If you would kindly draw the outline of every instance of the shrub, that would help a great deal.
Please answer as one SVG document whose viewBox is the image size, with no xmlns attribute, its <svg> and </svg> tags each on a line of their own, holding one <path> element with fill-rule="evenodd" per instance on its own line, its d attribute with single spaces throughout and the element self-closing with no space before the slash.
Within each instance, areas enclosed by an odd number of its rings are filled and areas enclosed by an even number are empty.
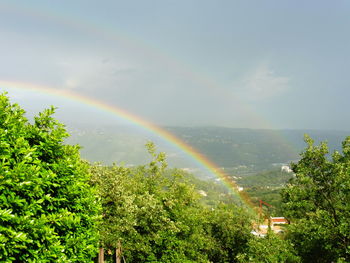
<svg viewBox="0 0 350 263">
<path fill-rule="evenodd" d="M 25 112 L 16 104 L 11 104 L 6 94 L 1 94 L 0 99 L 0 237 L 0 262 L 89 262 L 96 254 L 97 231 L 94 224 L 98 211 L 93 189 L 88 185 L 88 166 L 80 159 L 78 146 L 63 145 L 63 141 L 68 135 L 63 126 L 51 117 L 54 112 L 54 108 L 47 109 L 34 118 L 34 122 L 30 123 L 25 116 Z"/>
</svg>

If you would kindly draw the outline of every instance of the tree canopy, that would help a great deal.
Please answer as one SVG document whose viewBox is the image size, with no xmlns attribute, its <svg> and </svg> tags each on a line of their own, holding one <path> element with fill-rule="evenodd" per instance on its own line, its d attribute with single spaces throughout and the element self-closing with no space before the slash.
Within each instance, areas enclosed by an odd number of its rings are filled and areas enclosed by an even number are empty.
<svg viewBox="0 0 350 263">
<path fill-rule="evenodd" d="M 101 224 L 101 243 L 112 251 L 120 241 L 127 262 L 234 262 L 237 255 L 245 249 L 248 241 L 251 237 L 250 231 L 251 219 L 244 210 L 233 204 L 229 205 L 219 204 L 214 207 L 209 207 L 200 202 L 201 197 L 196 189 L 184 177 L 184 173 L 180 170 L 165 171 L 166 165 L 164 153 L 157 153 L 153 144 L 149 142 L 148 149 L 152 157 L 149 165 L 127 168 L 115 165 L 111 167 L 106 167 L 98 165 L 92 168 L 94 176 L 92 180 L 99 187 L 103 210 L 103 216 Z"/>
<path fill-rule="evenodd" d="M 308 145 L 305 151 L 302 153 L 300 161 L 292 166 L 295 176 L 289 183 L 282 193 L 283 205 L 285 213 L 292 221 L 289 231 L 289 239 L 293 241 L 299 253 L 306 262 L 350 262 L 350 151 L 350 137 L 347 137 L 342 144 L 342 153 L 334 152 L 330 157 L 328 148 L 326 143 L 322 143 L 318 146 L 314 146 L 314 141 L 306 135 L 305 139 Z"/>
<path fill-rule="evenodd" d="M 80 159 L 78 146 L 64 145 L 63 141 L 68 135 L 63 126 L 50 116 L 54 113 L 54 107 L 44 111 L 37 116 L 32 123 L 27 120 L 24 111 L 16 104 L 11 104 L 6 94 L 1 94 L 0 99 L 0 237 L 0 262 L 89 262 L 96 254 L 97 231 L 95 225 L 99 205 L 95 197 L 95 193 L 88 183 L 89 178 L 88 165 Z"/>
</svg>

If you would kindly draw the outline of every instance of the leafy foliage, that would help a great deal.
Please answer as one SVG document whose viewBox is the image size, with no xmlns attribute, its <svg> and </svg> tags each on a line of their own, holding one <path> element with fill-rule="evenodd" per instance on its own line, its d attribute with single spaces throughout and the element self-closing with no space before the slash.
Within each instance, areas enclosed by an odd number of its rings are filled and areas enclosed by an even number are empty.
<svg viewBox="0 0 350 263">
<path fill-rule="evenodd" d="M 77 146 L 64 145 L 63 141 L 68 135 L 63 126 L 51 117 L 54 112 L 53 108 L 46 110 L 37 117 L 32 125 L 25 117 L 24 112 L 18 105 L 10 103 L 6 95 L 0 95 L 0 228 L 0 262 L 87 262 L 95 256 L 97 236 L 94 222 L 98 211 L 94 193 L 88 183 L 88 167 L 80 158 Z"/>
<path fill-rule="evenodd" d="M 293 165 L 292 168 L 296 175 L 282 192 L 285 213 L 294 221 L 289 230 L 289 238 L 294 242 L 299 253 L 305 262 L 335 262 L 350 261 L 350 178 L 350 136 L 343 143 L 343 153 L 335 152 L 332 157 L 328 157 L 328 148 L 326 143 L 322 143 L 318 146 L 314 146 L 314 141 L 306 135 L 305 139 L 308 145 L 307 149 L 302 154 L 302 158 L 298 163 Z"/>
<path fill-rule="evenodd" d="M 164 153 L 157 154 L 153 144 L 148 144 L 149 151 L 153 158 L 149 165 L 132 168 L 127 168 L 114 165 L 110 167 L 97 166 L 93 167 L 93 183 L 99 186 L 103 210 L 103 216 L 101 224 L 101 242 L 108 248 L 112 250 L 120 240 L 123 247 L 123 252 L 127 262 L 229 262 L 234 260 L 236 255 L 243 250 L 250 236 L 250 221 L 244 211 L 233 205 L 229 206 L 223 204 L 213 209 L 200 203 L 201 197 L 195 189 L 193 184 L 187 183 L 180 170 L 172 170 L 171 174 L 165 170 L 166 166 Z"/>
<path fill-rule="evenodd" d="M 248 244 L 248 248 L 245 253 L 240 254 L 237 256 L 238 262 L 244 263 L 248 262 L 261 263 L 275 263 L 280 262 L 291 263 L 295 263 L 300 262 L 300 258 L 297 254 L 292 244 L 291 243 L 272 233 L 269 233 L 266 237 L 262 238 L 257 237 L 250 240 Z"/>
<path fill-rule="evenodd" d="M 213 241 L 209 251 L 208 250 L 210 262 L 234 262 L 237 255 L 247 250 L 249 241 L 252 237 L 250 233 L 251 219 L 244 210 L 233 205 L 228 205 L 220 204 L 214 210 L 210 210 L 207 212 L 206 219 L 210 222 L 205 227 L 207 234 Z"/>
</svg>

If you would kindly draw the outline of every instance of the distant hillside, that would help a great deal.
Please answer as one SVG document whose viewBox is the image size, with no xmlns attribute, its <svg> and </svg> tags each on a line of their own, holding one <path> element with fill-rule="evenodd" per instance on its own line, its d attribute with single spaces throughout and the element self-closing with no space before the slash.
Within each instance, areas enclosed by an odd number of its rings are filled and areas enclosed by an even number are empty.
<svg viewBox="0 0 350 263">
<path fill-rule="evenodd" d="M 350 132 L 336 131 L 290 130 L 283 130 L 281 131 L 271 130 L 240 129 L 216 127 L 165 127 L 165 129 L 174 134 L 212 160 L 219 166 L 228 169 L 250 169 L 258 170 L 265 169 L 270 169 L 273 164 L 278 165 L 282 163 L 288 163 L 293 160 L 297 160 L 301 151 L 305 146 L 303 140 L 303 135 L 307 133 L 318 142 L 326 140 L 332 150 L 340 148 L 342 141 Z M 153 134 L 137 131 L 132 127 L 94 127 L 86 125 L 77 127 L 70 126 L 69 129 L 71 136 L 68 140 L 69 143 L 75 143 L 79 144 L 83 147 L 81 151 L 83 157 L 91 161 L 99 161 L 107 164 L 124 162 L 125 164 L 135 165 L 148 162 L 149 158 L 143 145 L 149 140 L 154 141 L 160 150 L 167 153 L 169 162 L 171 166 L 195 168 L 193 161 L 180 150 Z"/>
<path fill-rule="evenodd" d="M 350 132 L 338 131 L 295 130 L 270 130 L 248 129 L 240 129 L 216 127 L 168 127 L 167 129 L 186 142 L 203 153 L 220 166 L 225 167 L 231 167 L 241 165 L 246 165 L 265 166 L 269 164 L 280 163 L 288 163 L 293 160 L 297 160 L 301 151 L 305 146 L 303 139 L 304 134 L 309 134 L 317 142 L 324 141 L 328 141 L 331 150 L 341 149 L 341 143 L 346 136 L 350 135 Z"/>
</svg>

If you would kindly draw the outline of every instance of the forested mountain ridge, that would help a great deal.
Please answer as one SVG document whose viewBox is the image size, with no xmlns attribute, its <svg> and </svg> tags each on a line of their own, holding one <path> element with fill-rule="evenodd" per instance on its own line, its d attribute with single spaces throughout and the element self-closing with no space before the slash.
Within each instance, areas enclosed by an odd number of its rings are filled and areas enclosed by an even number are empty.
<svg viewBox="0 0 350 263">
<path fill-rule="evenodd" d="M 309 134 L 317 143 L 321 141 L 328 141 L 329 147 L 331 151 L 341 148 L 340 141 L 350 133 L 345 131 L 292 130 L 278 130 L 244 129 L 217 127 L 174 127 L 164 127 L 164 128 L 206 156 L 220 167 L 229 168 L 243 166 L 254 166 L 256 171 L 264 169 L 270 169 L 272 164 L 288 163 L 292 161 L 298 160 L 300 151 L 306 146 L 303 139 L 304 134 Z M 79 143 L 82 147 L 81 153 L 83 157 L 90 161 L 100 161 L 107 164 L 123 162 L 126 164 L 138 164 L 147 162 L 144 145 L 149 140 L 154 141 L 161 151 L 166 152 L 170 165 L 176 167 L 189 167 L 191 164 L 185 154 L 178 149 L 171 147 L 165 142 L 155 135 L 143 134 L 138 133 L 137 129 L 132 127 L 104 126 L 95 127 L 91 125 L 77 126 L 70 125 L 68 128 L 71 135 L 67 143 Z"/>
</svg>

